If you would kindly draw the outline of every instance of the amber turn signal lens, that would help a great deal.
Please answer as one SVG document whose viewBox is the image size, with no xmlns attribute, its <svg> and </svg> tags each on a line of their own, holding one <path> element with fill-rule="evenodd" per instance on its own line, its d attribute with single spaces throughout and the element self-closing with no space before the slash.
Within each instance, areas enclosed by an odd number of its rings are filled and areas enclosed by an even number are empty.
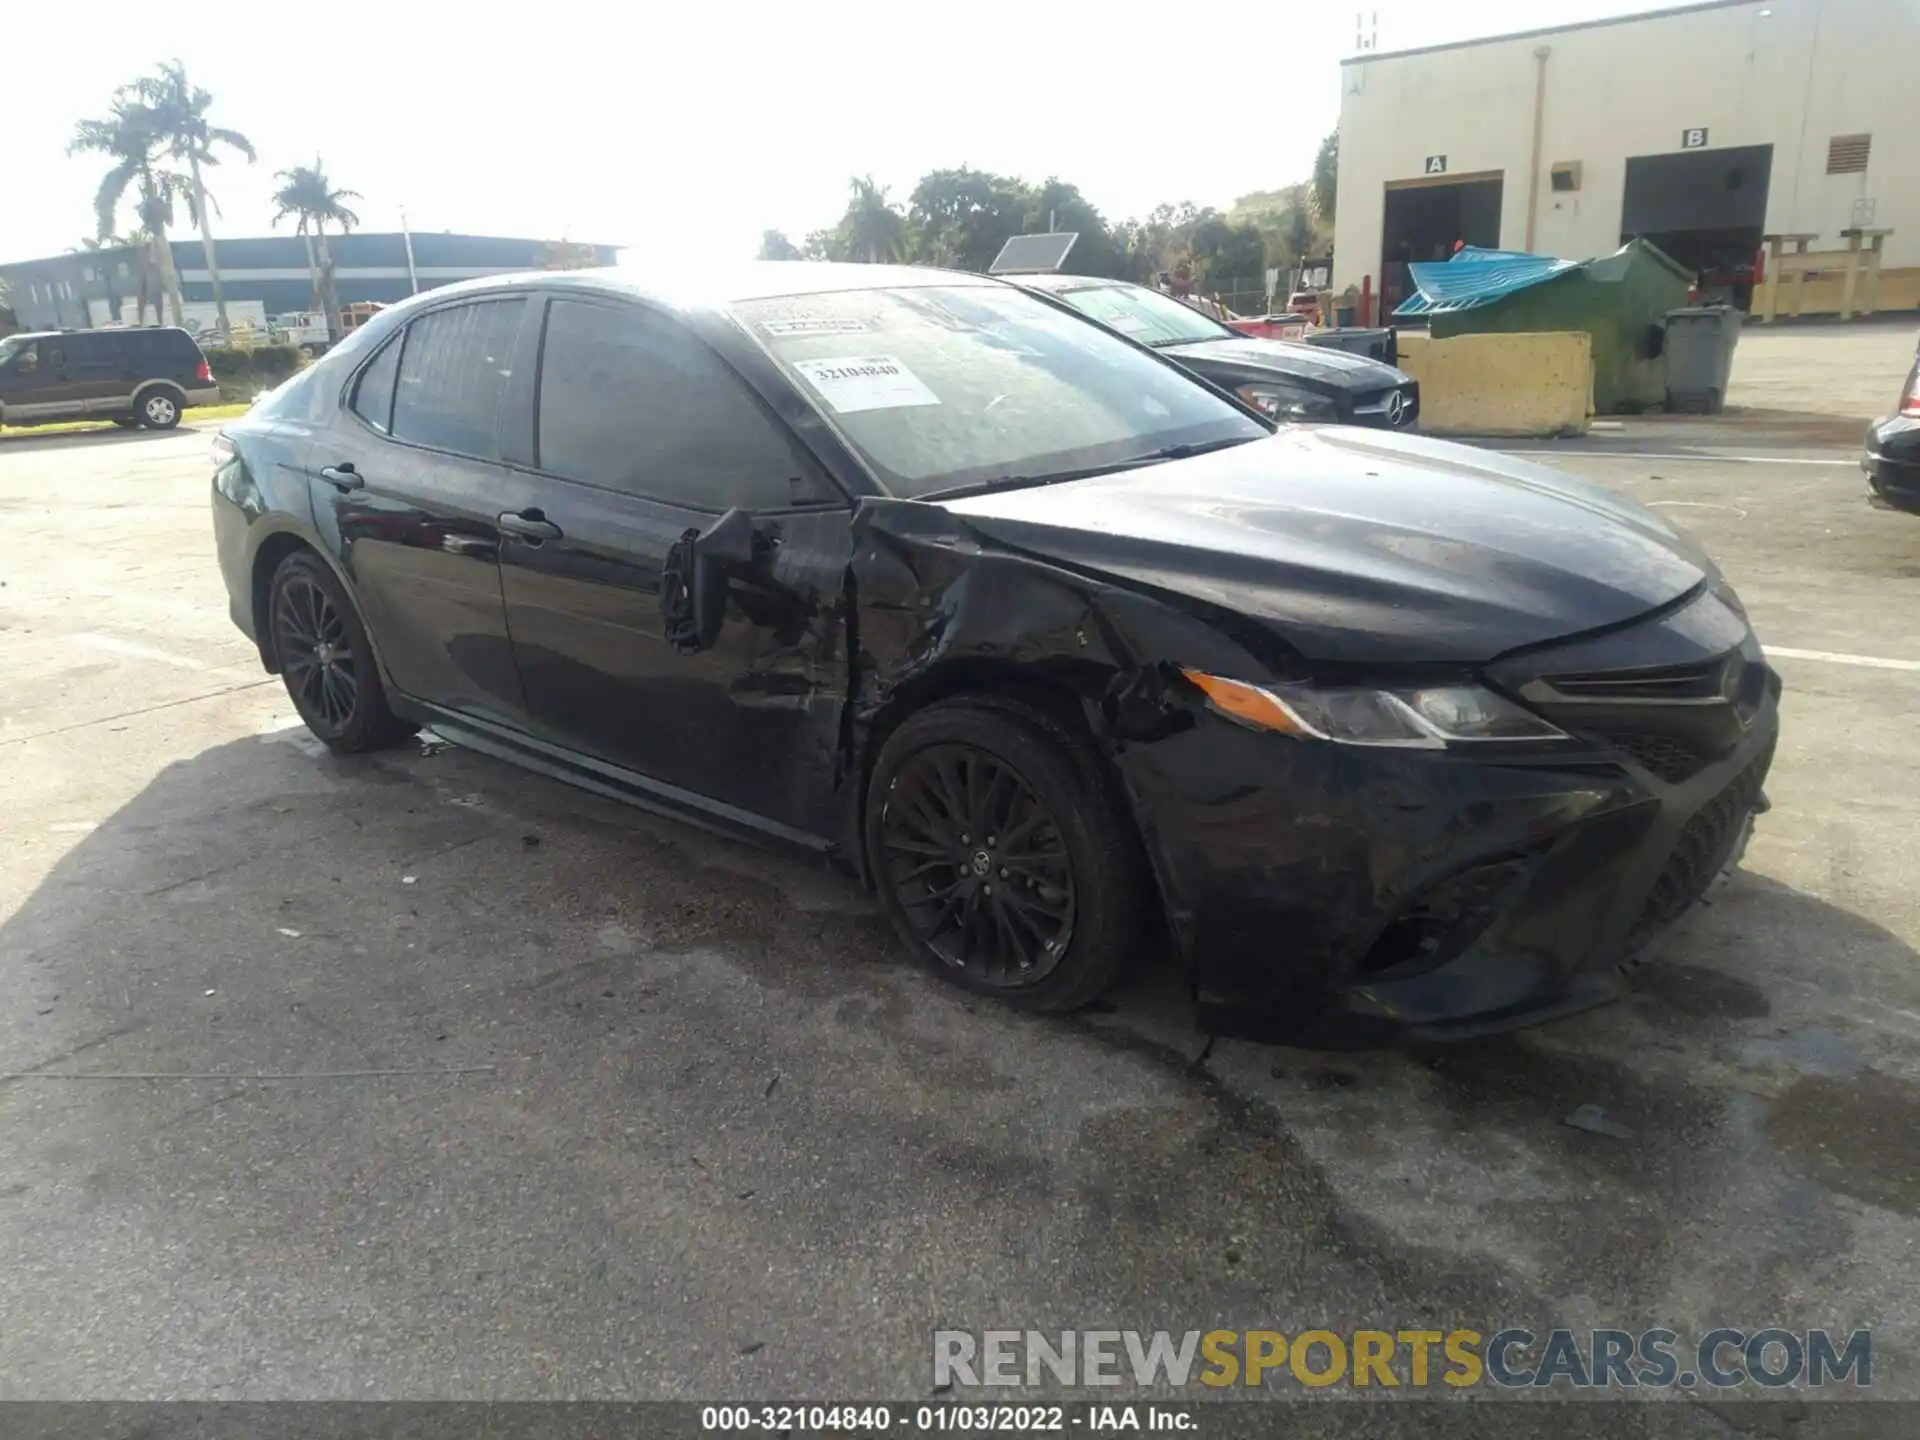
<svg viewBox="0 0 1920 1440">
<path fill-rule="evenodd" d="M 1296 718 L 1279 700 L 1257 686 L 1184 668 L 1181 672 L 1205 694 L 1213 705 L 1224 714 L 1245 724 L 1295 735 L 1306 733 Z"/>
</svg>

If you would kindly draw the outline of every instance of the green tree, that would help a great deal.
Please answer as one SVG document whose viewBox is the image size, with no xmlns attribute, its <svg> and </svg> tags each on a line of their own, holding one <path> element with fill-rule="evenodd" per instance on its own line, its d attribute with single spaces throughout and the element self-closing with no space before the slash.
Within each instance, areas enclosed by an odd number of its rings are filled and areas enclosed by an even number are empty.
<svg viewBox="0 0 1920 1440">
<path fill-rule="evenodd" d="M 852 258 L 849 252 L 842 227 L 836 226 L 815 230 L 807 235 L 802 246 L 802 258 L 811 261 L 844 261 Z"/>
<path fill-rule="evenodd" d="M 318 156 L 313 166 L 294 166 L 275 175 L 282 184 L 272 197 L 277 207 L 272 223 L 276 226 L 289 215 L 297 218 L 296 231 L 306 243 L 316 307 L 323 310 L 330 340 L 338 336 L 338 300 L 326 228 L 329 223 L 336 225 L 343 234 L 359 223 L 359 217 L 344 202 L 363 198 L 355 191 L 334 188 Z"/>
<path fill-rule="evenodd" d="M 904 259 L 907 249 L 906 217 L 888 199 L 888 187 L 877 184 L 870 175 L 851 179 L 851 197 L 841 224 L 842 237 L 849 258 L 870 263 L 896 262 Z"/>
<path fill-rule="evenodd" d="M 1076 232 L 1079 236 L 1063 268 L 1069 273 L 1104 276 L 1122 273 L 1120 255 L 1104 217 L 1073 184 L 1051 177 L 1031 191 L 1021 233 Z"/>
<path fill-rule="evenodd" d="M 767 229 L 763 234 L 757 258 L 764 261 L 787 261 L 803 259 L 802 251 L 779 229 Z"/>
<path fill-rule="evenodd" d="M 1337 128 L 1322 141 L 1316 156 L 1310 181 L 1314 212 L 1322 220 L 1332 223 L 1336 212 L 1339 133 Z"/>
<path fill-rule="evenodd" d="M 97 233 L 101 238 L 113 234 L 118 209 L 131 188 L 140 229 L 148 238 L 163 293 L 169 298 L 175 325 L 185 325 L 184 301 L 166 232 L 174 222 L 176 201 L 184 204 L 194 222 L 199 220 L 198 201 L 189 177 L 161 166 L 158 158 L 165 142 L 154 126 L 152 111 L 124 89 L 115 96 L 107 118 L 79 121 L 68 154 L 98 153 L 113 162 L 95 194 Z"/>
<path fill-rule="evenodd" d="M 915 262 L 984 272 L 1008 238 L 1021 232 L 1031 205 L 1032 191 L 1023 181 L 963 167 L 932 171 L 923 175 L 910 196 L 907 217 L 909 255 Z"/>
<path fill-rule="evenodd" d="M 207 116 L 214 97 L 205 89 L 190 84 L 182 63 L 178 59 L 159 65 L 155 74 L 135 81 L 129 90 L 146 109 L 149 125 L 165 153 L 174 161 L 186 163 L 193 204 L 191 208 L 198 225 L 215 303 L 218 326 L 223 337 L 231 334 L 209 215 L 212 205 L 203 178 L 203 169 L 220 164 L 220 147 L 244 156 L 250 164 L 256 159 L 254 146 L 243 133 L 211 124 Z"/>
<path fill-rule="evenodd" d="M 1197 282 L 1216 290 L 1262 288 L 1266 253 L 1265 242 L 1259 230 L 1251 224 L 1233 221 L 1210 211 L 1192 230 L 1190 248 Z"/>
</svg>

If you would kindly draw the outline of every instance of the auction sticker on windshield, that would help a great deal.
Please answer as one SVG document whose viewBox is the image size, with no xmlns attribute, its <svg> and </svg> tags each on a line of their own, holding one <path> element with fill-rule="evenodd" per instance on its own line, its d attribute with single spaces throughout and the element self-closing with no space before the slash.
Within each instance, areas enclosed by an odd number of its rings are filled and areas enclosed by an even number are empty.
<svg viewBox="0 0 1920 1440">
<path fill-rule="evenodd" d="M 801 375 L 837 413 L 940 404 L 939 398 L 895 356 L 880 355 L 792 361 L 792 368 Z"/>
</svg>

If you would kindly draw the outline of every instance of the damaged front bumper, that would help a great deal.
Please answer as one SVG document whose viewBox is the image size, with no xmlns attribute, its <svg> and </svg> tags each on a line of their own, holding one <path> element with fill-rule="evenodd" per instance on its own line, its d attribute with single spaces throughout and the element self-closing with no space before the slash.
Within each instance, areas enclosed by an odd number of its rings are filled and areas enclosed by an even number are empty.
<svg viewBox="0 0 1920 1440">
<path fill-rule="evenodd" d="M 1252 731 L 1211 714 L 1191 731 L 1130 749 L 1123 760 L 1199 1002 L 1211 1018 L 1302 1020 L 1332 1007 L 1438 1035 L 1460 1036 L 1528 1024 L 1603 1002 L 1621 992 L 1624 974 L 1739 856 L 1753 815 L 1765 806 L 1762 790 L 1777 731 L 1778 680 L 1762 667 L 1762 693 L 1736 747 L 1672 783 L 1630 758 L 1605 751 L 1537 758 L 1330 746 Z"/>
</svg>

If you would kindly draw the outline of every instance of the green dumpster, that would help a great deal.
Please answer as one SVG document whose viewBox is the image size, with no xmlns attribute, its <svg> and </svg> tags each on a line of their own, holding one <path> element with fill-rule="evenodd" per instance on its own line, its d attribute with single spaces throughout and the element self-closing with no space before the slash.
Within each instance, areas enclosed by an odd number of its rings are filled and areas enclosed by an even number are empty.
<svg viewBox="0 0 1920 1440">
<path fill-rule="evenodd" d="M 1449 262 L 1410 266 L 1420 292 L 1395 312 L 1397 318 L 1425 315 L 1435 340 L 1461 335 L 1545 331 L 1585 331 L 1592 339 L 1595 414 L 1633 413 L 1666 404 L 1668 388 L 1664 346 L 1666 312 L 1684 306 L 1694 276 L 1655 246 L 1636 239 L 1609 256 L 1576 263 L 1513 252 L 1463 250 Z"/>
</svg>

